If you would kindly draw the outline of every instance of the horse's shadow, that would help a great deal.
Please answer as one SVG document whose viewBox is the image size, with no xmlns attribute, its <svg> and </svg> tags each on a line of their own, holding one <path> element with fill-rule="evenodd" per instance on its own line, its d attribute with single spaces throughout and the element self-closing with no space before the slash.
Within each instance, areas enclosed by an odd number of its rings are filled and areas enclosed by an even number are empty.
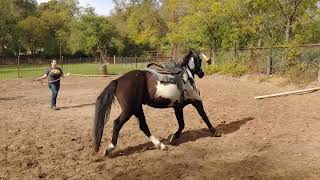
<svg viewBox="0 0 320 180">
<path fill-rule="evenodd" d="M 175 140 L 173 144 L 172 142 L 171 145 L 176 146 L 177 146 L 184 143 L 192 141 L 195 141 L 199 139 L 212 136 L 209 132 L 207 128 L 201 128 L 203 129 L 193 130 L 189 130 L 182 133 L 181 134 L 180 138 Z M 254 118 L 250 117 L 246 118 L 244 118 L 240 120 L 231 122 L 227 124 L 220 124 L 216 127 L 221 134 L 224 135 L 232 133 L 240 129 L 240 127 L 250 121 L 254 120 Z M 148 143 L 141 144 L 137 146 L 131 147 L 125 148 L 127 149 L 120 150 L 116 152 L 112 155 L 113 158 L 119 156 L 127 156 L 136 153 L 144 152 L 145 151 L 155 149 L 152 143 L 150 142 L 146 142 Z M 169 143 L 170 135 L 166 138 L 159 139 L 163 142 L 167 144 Z"/>
</svg>

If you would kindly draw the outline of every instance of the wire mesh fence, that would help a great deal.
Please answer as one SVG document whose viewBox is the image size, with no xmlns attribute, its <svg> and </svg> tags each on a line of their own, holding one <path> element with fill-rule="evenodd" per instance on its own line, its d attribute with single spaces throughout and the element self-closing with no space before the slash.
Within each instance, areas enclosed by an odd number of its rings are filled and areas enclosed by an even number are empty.
<svg viewBox="0 0 320 180">
<path fill-rule="evenodd" d="M 106 68 L 107 74 L 123 74 L 131 70 L 139 69 L 143 69 L 149 63 L 154 62 L 158 63 L 162 63 L 169 60 L 171 58 L 155 58 L 146 56 L 136 57 L 115 57 L 97 58 L 84 58 L 64 57 L 61 59 L 57 59 L 59 68 L 60 66 L 64 73 L 80 74 L 89 75 L 97 75 L 102 73 L 100 67 L 102 64 L 106 64 Z M 7 58 L 1 60 L 0 67 L 0 79 L 27 78 L 37 77 L 43 75 L 53 59 L 39 58 L 23 57 Z"/>
<path fill-rule="evenodd" d="M 309 45 L 294 47 L 253 48 L 241 49 L 206 51 L 208 56 L 211 55 L 211 58 L 215 66 L 230 64 L 240 64 L 248 68 L 251 73 L 260 73 L 268 75 L 276 74 L 276 75 L 288 77 L 292 79 L 308 79 L 312 81 L 317 79 L 319 75 L 320 53 L 320 44 Z M 107 64 L 106 69 L 108 74 L 123 74 L 131 70 L 138 69 L 143 69 L 150 62 L 163 63 L 170 61 L 172 59 L 167 55 L 170 53 L 164 53 L 165 55 L 157 53 L 153 53 L 152 55 L 135 57 L 115 57 L 117 56 L 101 58 L 64 57 L 58 60 L 58 65 L 63 68 L 64 73 L 85 74 L 90 74 L 94 75 L 101 74 L 101 69 L 99 68 L 101 64 Z M 0 79 L 5 79 L 33 77 L 41 76 L 50 65 L 51 59 L 36 57 L 38 58 L 22 57 L 4 58 L 0 59 Z M 182 55 L 177 58 L 181 59 Z"/>
<path fill-rule="evenodd" d="M 212 53 L 212 60 L 216 66 L 220 66 L 228 64 L 234 65 L 235 64 L 239 64 L 244 66 L 248 68 L 248 72 L 255 73 L 259 73 L 267 75 L 277 75 L 287 77 L 294 82 L 295 81 L 313 81 L 317 80 L 320 72 L 319 68 L 320 64 L 320 44 L 316 44 L 312 45 L 309 45 L 293 47 L 284 47 L 262 48 L 253 48 L 225 50 L 214 50 Z"/>
</svg>

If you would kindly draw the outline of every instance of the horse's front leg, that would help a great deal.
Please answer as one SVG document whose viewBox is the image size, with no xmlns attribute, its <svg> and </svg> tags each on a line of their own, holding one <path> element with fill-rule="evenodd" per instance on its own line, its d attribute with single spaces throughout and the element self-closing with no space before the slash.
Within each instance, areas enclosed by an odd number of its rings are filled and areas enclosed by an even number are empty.
<svg viewBox="0 0 320 180">
<path fill-rule="evenodd" d="M 220 137 L 221 135 L 221 133 L 216 130 L 212 125 L 210 122 L 208 117 L 205 111 L 204 110 L 202 101 L 198 100 L 196 100 L 192 102 L 191 103 L 197 110 L 199 114 L 208 127 L 211 134 L 215 137 Z"/>
<path fill-rule="evenodd" d="M 171 135 L 169 142 L 172 143 L 173 143 L 174 140 L 180 137 L 181 133 L 185 126 L 183 114 L 183 107 L 175 107 L 174 109 L 177 121 L 178 121 L 178 125 L 179 125 L 177 132 L 175 134 Z"/>
</svg>

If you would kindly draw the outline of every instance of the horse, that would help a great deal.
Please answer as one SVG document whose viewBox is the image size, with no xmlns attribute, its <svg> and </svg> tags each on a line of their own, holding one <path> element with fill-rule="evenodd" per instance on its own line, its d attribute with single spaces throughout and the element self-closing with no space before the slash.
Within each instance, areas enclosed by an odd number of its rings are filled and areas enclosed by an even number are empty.
<svg viewBox="0 0 320 180">
<path fill-rule="evenodd" d="M 176 83 L 164 83 L 158 80 L 153 73 L 145 70 L 134 70 L 129 72 L 110 82 L 96 99 L 95 110 L 95 115 L 93 133 L 94 152 L 98 153 L 105 125 L 108 121 L 112 105 L 115 99 L 116 98 L 122 110 L 119 116 L 114 120 L 113 127 L 112 138 L 111 142 L 108 146 L 105 155 L 110 156 L 112 155 L 112 151 L 116 148 L 119 132 L 123 125 L 129 120 L 131 116 L 135 116 L 138 120 L 140 129 L 150 140 L 156 148 L 163 150 L 168 148 L 154 136 L 151 133 L 147 124 L 143 109 L 143 105 L 147 105 L 156 108 L 173 108 L 178 122 L 178 129 L 174 134 L 170 135 L 169 142 L 172 143 L 179 138 L 185 126 L 183 114 L 183 108 L 189 104 L 193 105 L 207 126 L 212 136 L 218 137 L 222 135 L 212 126 L 204 109 L 200 93 L 195 83 L 194 79 L 196 74 L 201 79 L 204 75 L 202 68 L 202 61 L 206 56 L 200 52 L 190 51 L 177 66 L 182 70 L 182 76 L 184 83 L 184 88 L 179 88 Z"/>
</svg>

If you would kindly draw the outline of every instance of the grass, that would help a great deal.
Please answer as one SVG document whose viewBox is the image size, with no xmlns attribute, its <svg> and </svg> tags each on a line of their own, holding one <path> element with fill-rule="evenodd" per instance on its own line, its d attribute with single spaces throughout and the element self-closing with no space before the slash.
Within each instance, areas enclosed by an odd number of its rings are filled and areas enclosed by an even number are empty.
<svg viewBox="0 0 320 180">
<path fill-rule="evenodd" d="M 289 83 L 291 83 L 299 85 L 305 85 L 316 80 L 317 80 L 318 74 L 318 70 L 316 66 L 309 66 L 302 63 L 300 64 L 298 64 L 287 69 L 289 70 L 285 73 L 285 75 L 287 78 Z"/>
<path fill-rule="evenodd" d="M 100 74 L 99 66 L 98 64 L 90 63 L 87 63 L 83 64 L 65 64 L 62 66 L 60 66 L 65 74 L 68 73 L 77 74 L 96 75 Z M 42 76 L 45 72 L 49 65 L 21 65 L 20 68 L 19 73 L 19 77 L 22 78 L 32 78 Z M 107 70 L 108 74 L 123 74 L 131 70 L 138 69 L 143 69 L 146 65 L 148 63 L 129 63 L 127 64 L 108 64 L 107 66 Z M 19 78 L 18 77 L 18 71 L 17 66 L 13 65 L 6 65 L 2 66 L 1 64 L 0 69 L 0 80 L 11 79 Z"/>
</svg>

